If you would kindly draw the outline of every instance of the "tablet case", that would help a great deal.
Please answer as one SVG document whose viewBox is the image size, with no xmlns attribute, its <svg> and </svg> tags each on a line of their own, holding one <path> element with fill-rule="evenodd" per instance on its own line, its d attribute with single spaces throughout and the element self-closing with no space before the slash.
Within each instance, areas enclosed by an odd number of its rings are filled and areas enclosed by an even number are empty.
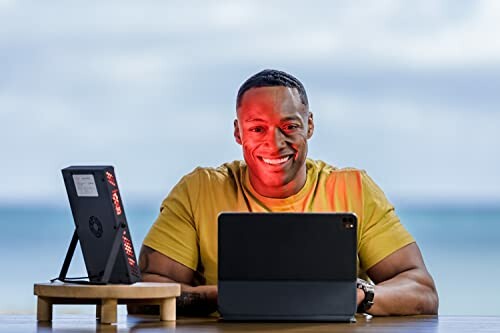
<svg viewBox="0 0 500 333">
<path fill-rule="evenodd" d="M 246 321 L 250 320 L 335 321 L 353 322 L 356 310 L 357 244 L 357 219 L 353 213 L 221 213 L 218 220 L 218 298 L 219 312 L 224 320 Z"/>
</svg>

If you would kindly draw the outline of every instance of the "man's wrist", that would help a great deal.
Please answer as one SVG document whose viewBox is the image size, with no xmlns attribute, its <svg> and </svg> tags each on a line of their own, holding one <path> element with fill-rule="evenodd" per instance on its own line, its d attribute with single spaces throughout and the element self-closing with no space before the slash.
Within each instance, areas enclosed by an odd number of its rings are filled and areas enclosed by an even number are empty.
<svg viewBox="0 0 500 333">
<path fill-rule="evenodd" d="M 363 291 L 364 297 L 363 299 L 358 306 L 357 311 L 359 313 L 365 313 L 373 306 L 374 302 L 374 294 L 375 290 L 374 288 L 374 284 L 371 283 L 362 279 L 357 279 L 356 287 L 361 290 Z"/>
</svg>

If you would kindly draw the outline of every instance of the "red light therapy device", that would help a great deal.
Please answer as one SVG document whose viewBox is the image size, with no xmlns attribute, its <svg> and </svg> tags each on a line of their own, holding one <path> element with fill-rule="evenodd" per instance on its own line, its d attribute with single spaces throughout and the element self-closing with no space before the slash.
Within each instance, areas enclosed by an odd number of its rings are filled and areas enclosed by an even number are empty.
<svg viewBox="0 0 500 333">
<path fill-rule="evenodd" d="M 75 225 L 75 231 L 58 279 L 64 282 L 77 243 L 80 243 L 90 283 L 95 284 L 117 283 L 130 284 L 139 281 L 141 276 L 131 239 L 127 221 L 113 167 L 109 166 L 72 166 L 62 170 L 64 180 Z"/>
</svg>

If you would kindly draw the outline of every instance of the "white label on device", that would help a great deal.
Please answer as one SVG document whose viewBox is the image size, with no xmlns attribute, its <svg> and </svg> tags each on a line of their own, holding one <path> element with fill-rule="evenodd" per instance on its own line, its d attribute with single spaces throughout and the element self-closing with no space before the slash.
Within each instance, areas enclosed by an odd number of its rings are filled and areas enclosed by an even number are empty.
<svg viewBox="0 0 500 333">
<path fill-rule="evenodd" d="M 94 177 L 92 174 L 76 174 L 72 175 L 76 189 L 77 195 L 80 197 L 98 197 L 97 189 Z"/>
</svg>

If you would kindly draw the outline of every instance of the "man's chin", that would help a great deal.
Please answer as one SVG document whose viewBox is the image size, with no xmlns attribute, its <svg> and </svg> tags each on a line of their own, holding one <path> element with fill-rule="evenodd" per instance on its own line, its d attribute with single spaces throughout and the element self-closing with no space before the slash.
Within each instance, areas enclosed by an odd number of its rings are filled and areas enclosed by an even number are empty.
<svg viewBox="0 0 500 333">
<path fill-rule="evenodd" d="M 271 188 L 276 188 L 285 187 L 287 182 L 286 181 L 286 177 L 281 173 L 282 174 L 276 173 L 268 173 L 261 175 L 258 177 L 261 184 L 266 187 Z"/>
</svg>

